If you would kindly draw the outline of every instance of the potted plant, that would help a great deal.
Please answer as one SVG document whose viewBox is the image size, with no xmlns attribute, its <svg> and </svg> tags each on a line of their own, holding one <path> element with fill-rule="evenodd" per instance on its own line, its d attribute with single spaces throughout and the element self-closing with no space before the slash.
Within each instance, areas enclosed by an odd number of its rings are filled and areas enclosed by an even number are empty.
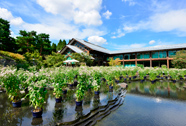
<svg viewBox="0 0 186 126">
<path fill-rule="evenodd" d="M 98 85 L 96 80 L 94 80 L 92 86 L 93 84 L 94 92 L 97 96 L 100 92 L 99 93 L 100 85 Z"/>
<path fill-rule="evenodd" d="M 29 99 L 30 103 L 34 108 L 32 111 L 34 119 L 35 118 L 37 118 L 42 117 L 43 107 L 45 101 L 45 97 L 47 92 L 47 90 L 44 91 L 43 89 L 45 88 L 41 86 L 41 83 L 43 82 L 36 82 L 29 86 L 29 93 L 25 96 L 29 95 Z"/>
<path fill-rule="evenodd" d="M 14 108 L 15 107 L 21 107 L 21 102 L 22 104 L 21 99 L 21 95 L 20 90 L 21 86 L 20 81 L 16 74 L 8 73 L 10 74 L 6 74 L 3 78 L 2 80 L 3 84 L 4 89 L 5 88 L 8 95 L 12 102 Z"/>
<path fill-rule="evenodd" d="M 84 97 L 84 91 L 82 91 L 79 87 L 78 91 L 77 89 L 75 94 L 76 98 L 76 106 L 82 106 L 82 104 Z"/>
<path fill-rule="evenodd" d="M 141 82 L 143 82 L 146 76 L 146 74 L 144 70 L 139 70 L 139 74 Z"/>
<path fill-rule="evenodd" d="M 55 96 L 56 103 L 60 103 L 62 100 L 62 91 L 63 93 L 62 88 L 63 84 L 61 83 L 54 83 L 53 85 L 54 89 L 53 92 Z"/>
<path fill-rule="evenodd" d="M 157 72 L 153 70 L 152 69 L 149 73 L 149 78 L 152 84 L 154 84 L 156 80 Z"/>
</svg>

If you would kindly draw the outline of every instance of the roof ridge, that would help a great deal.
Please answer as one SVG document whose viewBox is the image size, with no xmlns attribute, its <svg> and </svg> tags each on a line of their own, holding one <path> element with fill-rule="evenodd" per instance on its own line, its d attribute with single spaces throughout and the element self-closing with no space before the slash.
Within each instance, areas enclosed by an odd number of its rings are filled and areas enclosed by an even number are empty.
<svg viewBox="0 0 186 126">
<path fill-rule="evenodd" d="M 82 40 L 87 43 L 100 47 L 106 49 L 106 48 L 103 47 L 92 43 L 84 40 L 82 39 L 74 38 L 77 40 Z M 107 50 L 108 50 L 109 49 L 107 49 Z"/>
</svg>

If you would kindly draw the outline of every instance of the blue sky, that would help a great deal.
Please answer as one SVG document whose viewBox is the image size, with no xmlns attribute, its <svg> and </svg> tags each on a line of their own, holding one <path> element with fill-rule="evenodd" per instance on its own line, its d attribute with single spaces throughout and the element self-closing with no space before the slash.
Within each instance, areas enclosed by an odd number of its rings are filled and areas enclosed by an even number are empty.
<svg viewBox="0 0 186 126">
<path fill-rule="evenodd" d="M 152 46 L 158 46 L 182 43 L 186 43 L 186 0 L 23 0 L 0 0 L 0 17 L 9 21 L 11 26 L 12 36 L 15 37 L 19 34 L 19 30 L 25 30 L 29 31 L 34 30 L 40 33 L 45 33 L 50 34 L 50 40 L 55 43 L 58 43 L 59 39 L 64 39 L 68 40 L 72 38 L 78 38 L 83 39 L 102 46 L 110 50 L 122 50 L 132 48 L 138 48 Z"/>
</svg>

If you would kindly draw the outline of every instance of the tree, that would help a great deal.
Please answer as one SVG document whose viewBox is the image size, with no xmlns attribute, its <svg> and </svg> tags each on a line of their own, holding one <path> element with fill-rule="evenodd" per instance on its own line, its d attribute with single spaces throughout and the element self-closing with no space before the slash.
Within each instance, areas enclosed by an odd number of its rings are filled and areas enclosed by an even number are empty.
<svg viewBox="0 0 186 126">
<path fill-rule="evenodd" d="M 19 47 L 18 52 L 23 54 L 27 52 L 34 52 L 36 44 L 36 36 L 37 38 L 36 34 L 36 31 L 34 31 L 28 32 L 24 30 L 20 30 L 19 34 L 22 36 L 18 36 L 16 41 Z"/>
<path fill-rule="evenodd" d="M 10 30 L 10 25 L 8 21 L 1 18 L 0 19 L 0 50 L 8 51 L 13 52 L 17 52 L 17 46 L 15 42 L 15 39 L 10 36 L 10 32 L 9 28 Z"/>
<path fill-rule="evenodd" d="M 57 51 L 59 51 L 63 49 L 66 45 L 66 40 L 63 40 L 63 42 L 60 38 L 58 45 L 57 46 Z"/>
<path fill-rule="evenodd" d="M 114 60 L 113 58 L 109 58 L 109 62 L 108 62 L 110 66 L 114 66 L 121 65 L 121 62 L 119 60 L 121 59 L 118 58 Z"/>
<path fill-rule="evenodd" d="M 62 62 L 65 60 L 65 56 L 60 54 L 61 53 L 57 53 L 53 52 L 51 53 L 53 54 L 46 56 L 46 60 L 44 61 L 46 65 L 46 66 L 50 67 L 54 66 L 55 67 L 65 64 Z"/>
<path fill-rule="evenodd" d="M 47 55 L 51 54 L 52 49 L 50 43 L 51 43 L 49 39 L 49 34 L 41 33 L 42 34 L 38 34 L 37 37 L 37 42 L 36 46 L 39 51 L 40 55 Z"/>
<path fill-rule="evenodd" d="M 52 43 L 52 47 L 51 47 L 53 52 L 56 52 L 56 47 L 57 47 L 55 43 Z"/>
<path fill-rule="evenodd" d="M 183 68 L 186 68 L 186 50 L 182 50 L 175 53 L 177 54 L 174 56 L 172 61 L 171 61 L 174 67 L 177 68 L 181 68 L 179 69 Z"/>
<path fill-rule="evenodd" d="M 79 61 L 79 62 L 83 62 L 87 64 L 88 66 L 92 65 L 93 61 L 92 57 L 86 53 L 72 53 L 71 55 L 73 59 L 75 59 Z"/>
</svg>

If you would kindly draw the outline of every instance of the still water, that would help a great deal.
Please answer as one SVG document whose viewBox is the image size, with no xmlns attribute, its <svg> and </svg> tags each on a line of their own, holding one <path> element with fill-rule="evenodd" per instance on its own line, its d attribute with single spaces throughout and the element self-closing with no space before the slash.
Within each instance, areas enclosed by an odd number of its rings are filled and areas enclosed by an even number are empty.
<svg viewBox="0 0 186 126">
<path fill-rule="evenodd" d="M 115 86 L 113 91 L 109 93 L 109 87 L 105 85 L 105 86 L 102 87 L 99 95 L 94 95 L 94 91 L 87 91 L 84 98 L 83 103 L 82 109 L 76 109 L 75 99 L 74 92 L 75 94 L 75 89 L 69 89 L 66 96 L 64 94 L 63 99 L 62 103 L 57 103 L 55 102 L 55 98 L 52 92 L 53 91 L 48 91 L 46 99 L 46 102 L 44 106 L 42 118 L 33 118 L 32 115 L 31 111 L 33 108 L 29 106 L 29 104 L 28 100 L 22 101 L 22 107 L 20 108 L 13 108 L 11 103 L 6 93 L 1 92 L 0 95 L 0 126 L 20 126 L 41 125 L 55 125 L 56 123 L 73 121 L 74 120 L 88 113 L 99 105 L 106 105 L 109 100 L 112 100 L 116 98 L 119 92 L 119 90 L 118 92 L 119 86 Z"/>
<path fill-rule="evenodd" d="M 139 83 L 141 82 L 135 82 L 129 83 L 124 103 L 120 108 L 113 112 L 98 123 L 95 125 L 100 126 L 125 126 L 123 125 L 130 126 L 186 126 L 186 92 L 185 88 L 184 90 L 185 82 L 179 82 L 175 84 L 171 82 L 165 81 L 160 81 L 153 84 L 149 82 Z"/>
</svg>

